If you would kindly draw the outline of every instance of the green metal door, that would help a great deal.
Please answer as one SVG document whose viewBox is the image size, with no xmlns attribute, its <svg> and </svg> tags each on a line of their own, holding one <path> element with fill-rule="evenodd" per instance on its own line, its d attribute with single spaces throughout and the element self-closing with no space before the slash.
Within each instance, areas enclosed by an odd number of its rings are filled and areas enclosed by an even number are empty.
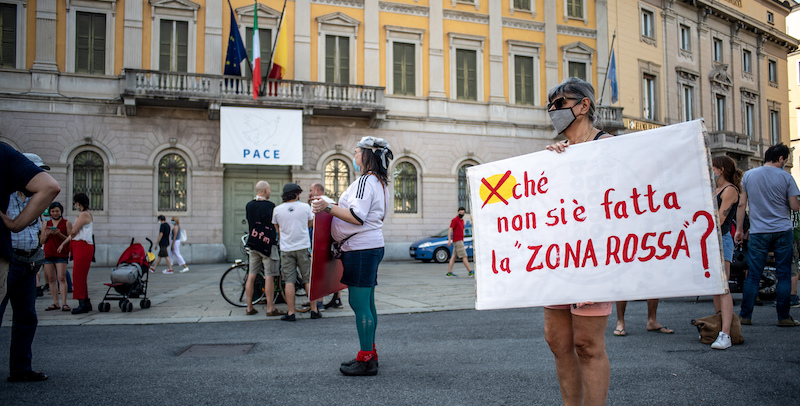
<svg viewBox="0 0 800 406">
<path fill-rule="evenodd" d="M 223 202 L 223 242 L 226 246 L 228 262 L 237 259 L 246 260 L 242 248 L 241 237 L 248 232 L 245 209 L 246 204 L 255 197 L 255 185 L 260 179 L 269 182 L 272 191 L 269 200 L 277 205 L 281 203 L 281 193 L 284 184 L 291 181 L 290 166 L 263 166 L 225 165 L 223 184 L 224 193 Z"/>
</svg>

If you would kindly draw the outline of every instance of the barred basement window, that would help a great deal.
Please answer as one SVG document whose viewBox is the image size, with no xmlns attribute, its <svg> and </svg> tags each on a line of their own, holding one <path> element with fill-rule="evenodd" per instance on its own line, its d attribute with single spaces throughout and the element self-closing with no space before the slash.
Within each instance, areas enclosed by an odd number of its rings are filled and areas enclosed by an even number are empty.
<svg viewBox="0 0 800 406">
<path fill-rule="evenodd" d="M 417 170 L 413 165 L 407 162 L 401 162 L 395 167 L 394 174 L 394 180 L 395 202 L 394 209 L 395 213 L 417 213 Z"/>
<path fill-rule="evenodd" d="M 91 151 L 83 151 L 74 158 L 73 165 L 73 196 L 78 193 L 85 193 L 89 198 L 91 210 L 103 210 L 103 200 L 104 164 L 102 158 L 98 153 Z"/>
<path fill-rule="evenodd" d="M 460 167 L 458 171 L 458 206 L 466 208 L 466 213 L 470 213 L 470 202 L 468 193 L 466 173 L 467 168 L 473 166 L 472 164 L 465 164 Z"/>
<path fill-rule="evenodd" d="M 333 159 L 325 165 L 325 175 L 324 182 L 326 195 L 336 202 L 350 183 L 350 173 L 348 168 L 344 161 L 340 159 Z"/>
<path fill-rule="evenodd" d="M 159 160 L 158 173 L 158 211 L 187 211 L 187 167 L 185 159 L 177 154 L 167 154 Z"/>
</svg>

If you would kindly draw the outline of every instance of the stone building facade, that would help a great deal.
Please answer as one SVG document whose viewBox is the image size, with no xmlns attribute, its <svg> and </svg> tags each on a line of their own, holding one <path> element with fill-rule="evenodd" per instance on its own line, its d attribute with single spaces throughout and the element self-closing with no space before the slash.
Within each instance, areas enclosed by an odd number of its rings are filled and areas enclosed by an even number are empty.
<svg viewBox="0 0 800 406">
<path fill-rule="evenodd" d="M 221 0 L 1 0 L 3 54 L 0 63 L 0 140 L 21 151 L 38 153 L 52 168 L 51 174 L 63 185 L 58 200 L 67 204 L 74 192 L 85 191 L 93 198 L 98 263 L 113 263 L 132 238 L 156 237 L 156 215 L 178 216 L 190 237 L 183 251 L 190 262 L 210 262 L 241 257 L 239 238 L 244 231 L 244 204 L 253 197 L 255 181 L 266 178 L 273 186 L 272 200 L 279 204 L 282 185 L 293 180 L 305 189 L 314 181 L 325 181 L 334 196 L 355 178 L 351 164 L 354 145 L 364 135 L 388 138 L 394 150 L 394 212 L 386 222 L 387 258 L 408 259 L 408 243 L 445 228 L 459 205 L 465 205 L 464 167 L 540 150 L 556 137 L 544 108 L 547 90 L 569 75 L 580 75 L 597 86 L 605 75 L 608 52 L 607 1 L 569 0 L 548 1 L 534 0 L 296 0 L 230 1 L 242 35 L 248 41 L 257 12 L 263 55 L 269 55 L 285 2 L 284 26 L 289 34 L 289 65 L 284 79 L 271 84 L 276 90 L 253 100 L 248 77 L 222 77 L 231 21 L 228 3 Z M 238 106 L 303 110 L 304 117 L 302 166 L 220 165 L 220 106 Z M 600 107 L 602 124 L 613 131 L 622 127 L 621 107 Z M 78 215 L 68 208 L 66 218 Z"/>
</svg>

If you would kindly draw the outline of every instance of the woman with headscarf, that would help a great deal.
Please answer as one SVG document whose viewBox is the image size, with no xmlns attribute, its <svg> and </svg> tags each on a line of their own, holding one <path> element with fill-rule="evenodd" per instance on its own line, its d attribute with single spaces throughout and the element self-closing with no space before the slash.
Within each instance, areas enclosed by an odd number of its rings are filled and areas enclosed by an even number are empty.
<svg viewBox="0 0 800 406">
<path fill-rule="evenodd" d="M 378 371 L 378 358 L 375 345 L 375 334 L 377 323 L 377 314 L 374 301 L 374 290 L 377 283 L 377 275 L 378 267 L 384 255 L 384 242 L 382 228 L 384 219 L 389 209 L 390 193 L 388 186 L 388 168 L 393 155 L 388 142 L 383 139 L 369 136 L 361 139 L 355 148 L 353 163 L 356 172 L 362 174 L 340 197 L 337 206 L 322 199 L 313 200 L 312 205 L 314 213 L 325 211 L 334 216 L 331 226 L 331 234 L 333 239 L 341 243 L 343 271 L 341 282 L 348 286 L 349 303 L 355 313 L 360 349 L 355 359 L 341 364 L 340 373 L 348 376 L 369 375 L 376 375 Z"/>
<path fill-rule="evenodd" d="M 544 307 L 545 337 L 554 356 L 563 405 L 602 405 L 606 404 L 610 380 L 610 365 L 605 346 L 605 332 L 609 315 L 612 309 L 612 302 L 587 302 Z M 576 78 L 569 78 L 549 91 L 547 110 L 557 133 L 563 134 L 566 140 L 547 146 L 548 150 L 562 153 L 571 145 L 592 141 L 613 136 L 594 127 L 595 99 L 595 91 L 591 84 Z"/>
</svg>

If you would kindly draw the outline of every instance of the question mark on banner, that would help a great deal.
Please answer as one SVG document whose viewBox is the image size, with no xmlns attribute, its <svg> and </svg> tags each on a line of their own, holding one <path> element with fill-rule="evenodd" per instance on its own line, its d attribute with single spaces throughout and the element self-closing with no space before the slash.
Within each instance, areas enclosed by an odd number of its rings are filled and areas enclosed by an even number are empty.
<svg viewBox="0 0 800 406">
<path fill-rule="evenodd" d="M 714 219 L 712 215 L 706 211 L 702 210 L 695 213 L 692 220 L 694 224 L 700 216 L 705 217 L 708 223 L 708 227 L 702 236 L 700 241 L 702 254 L 702 258 L 703 268 L 707 270 L 709 267 L 709 262 L 707 250 L 707 244 L 706 240 L 711 234 L 714 230 Z M 710 278 L 710 272 L 706 271 L 704 276 L 707 278 Z"/>
</svg>

